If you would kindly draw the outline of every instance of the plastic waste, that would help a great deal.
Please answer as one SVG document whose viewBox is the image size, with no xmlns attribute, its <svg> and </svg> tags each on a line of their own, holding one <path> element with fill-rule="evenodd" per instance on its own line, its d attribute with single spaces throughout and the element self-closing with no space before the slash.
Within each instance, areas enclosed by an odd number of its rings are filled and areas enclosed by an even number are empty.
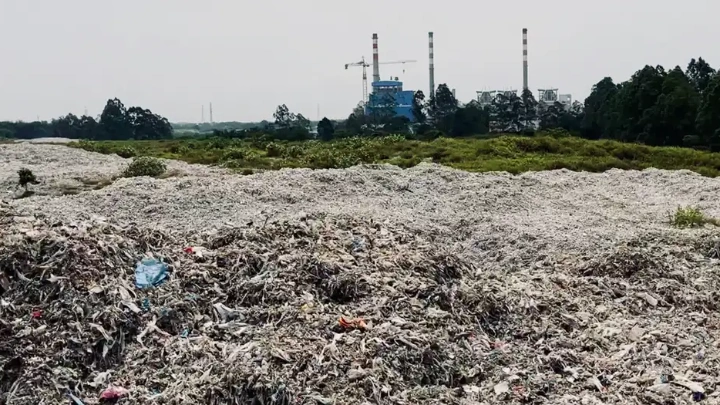
<svg viewBox="0 0 720 405">
<path fill-rule="evenodd" d="M 168 265 L 155 259 L 144 259 L 137 264 L 135 272 L 135 281 L 136 287 L 143 289 L 144 288 L 149 288 L 157 286 L 163 283 L 168 277 Z"/>
<path fill-rule="evenodd" d="M 118 399 L 126 395 L 129 391 L 123 387 L 117 386 L 110 386 L 102 393 L 100 398 L 103 399 L 113 400 Z"/>
</svg>

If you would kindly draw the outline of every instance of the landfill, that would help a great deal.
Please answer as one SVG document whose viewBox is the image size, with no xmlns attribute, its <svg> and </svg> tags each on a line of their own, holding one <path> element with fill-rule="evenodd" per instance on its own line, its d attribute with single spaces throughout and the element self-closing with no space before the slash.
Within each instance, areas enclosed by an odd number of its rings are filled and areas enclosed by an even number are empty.
<svg viewBox="0 0 720 405">
<path fill-rule="evenodd" d="M 512 176 L 504 173 L 472 174 L 426 163 L 406 170 L 388 166 L 361 166 L 343 170 L 286 170 L 246 176 L 186 164 L 182 177 L 119 179 L 106 187 L 63 196 L 51 192 L 62 176 L 83 176 L 84 170 L 69 163 L 84 158 L 89 172 L 108 174 L 122 168 L 122 159 L 53 145 L 12 144 L 0 149 L 0 179 L 7 179 L 0 210 L 0 404 L 472 404 L 719 404 L 720 234 L 714 226 L 676 230 L 668 219 L 678 205 L 694 205 L 710 216 L 720 215 L 720 181 L 681 171 L 612 171 L 600 174 L 576 173 L 562 170 Z M 11 179 L 18 166 L 32 167 L 47 194 L 12 199 Z"/>
</svg>

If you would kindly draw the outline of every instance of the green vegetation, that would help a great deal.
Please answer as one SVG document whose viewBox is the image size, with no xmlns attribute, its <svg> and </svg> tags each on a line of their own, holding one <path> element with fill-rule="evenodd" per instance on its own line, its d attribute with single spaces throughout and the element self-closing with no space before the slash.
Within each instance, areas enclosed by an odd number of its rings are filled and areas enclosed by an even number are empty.
<svg viewBox="0 0 720 405">
<path fill-rule="evenodd" d="M 37 184 L 38 182 L 33 172 L 29 169 L 25 168 L 21 168 L 18 172 L 18 185 L 25 188 L 26 192 L 28 189 L 28 184 Z"/>
<path fill-rule="evenodd" d="M 156 158 L 148 156 L 143 156 L 141 157 L 135 158 L 122 174 L 125 177 L 131 177 L 146 176 L 155 177 L 160 176 L 166 172 L 166 166 L 164 162 Z"/>
<path fill-rule="evenodd" d="M 501 136 L 489 139 L 467 138 L 440 138 L 430 141 L 409 140 L 399 135 L 380 137 L 356 137 L 324 142 L 314 140 L 301 142 L 273 141 L 254 139 L 209 138 L 185 140 L 81 142 L 71 143 L 70 146 L 108 154 L 131 147 L 141 155 L 181 160 L 191 163 L 216 164 L 238 169 L 260 169 L 269 170 L 290 167 L 329 168 L 342 168 L 361 163 L 388 163 L 407 168 L 426 160 L 456 168 L 475 172 L 506 171 L 516 174 L 521 172 L 557 169 L 563 168 L 578 171 L 600 172 L 614 168 L 639 170 L 651 167 L 662 169 L 688 169 L 706 176 L 714 177 L 720 175 L 720 154 L 680 147 L 652 147 L 609 140 L 593 141 L 569 136 L 566 131 L 554 130 L 540 133 L 534 136 Z"/>
<path fill-rule="evenodd" d="M 720 226 L 720 221 L 714 218 L 708 217 L 698 208 L 694 207 L 678 207 L 676 212 L 671 216 L 670 221 L 673 226 L 680 228 L 700 227 L 706 224 L 711 224 L 716 226 Z"/>
<path fill-rule="evenodd" d="M 666 70 L 661 66 L 645 66 L 623 82 L 616 83 L 609 76 L 594 84 L 591 94 L 583 101 L 570 104 L 539 102 L 531 91 L 525 90 L 518 94 L 512 92 L 497 94 L 489 105 L 482 105 L 476 100 L 460 103 L 447 84 L 441 84 L 428 100 L 421 91 L 416 92 L 412 102 L 411 117 L 396 115 L 397 100 L 390 96 L 382 97 L 366 107 L 360 103 L 346 119 L 334 122 L 326 118 L 318 121 L 315 133 L 313 123 L 301 114 L 292 112 L 286 104 L 280 104 L 272 115 L 273 121 L 262 121 L 258 123 L 178 124 L 174 127 L 186 139 L 203 138 L 211 130 L 214 137 L 249 141 L 249 148 L 256 149 L 257 155 L 228 157 L 228 166 L 257 165 L 266 157 L 283 158 L 276 148 L 264 149 L 269 141 L 292 142 L 311 140 L 334 141 L 351 137 L 374 137 L 398 134 L 417 141 L 449 137 L 456 138 L 505 133 L 532 136 L 538 131 L 560 129 L 584 139 L 607 139 L 653 146 L 682 146 L 703 150 L 720 151 L 720 75 L 702 57 L 690 61 L 685 70 L 679 67 Z M 92 117 L 69 114 L 49 122 L 0 122 L 0 138 L 65 137 L 75 139 L 108 140 L 157 140 L 173 138 L 173 128 L 165 118 L 139 107 L 126 108 L 117 98 L 108 100 L 98 120 Z M 290 152 L 290 164 L 341 165 L 357 159 L 352 152 L 349 157 L 344 151 L 321 149 L 315 155 L 300 159 L 297 150 Z M 581 166 L 606 166 L 613 154 L 596 155 L 593 162 L 565 162 L 560 165 Z M 200 159 L 199 155 L 179 144 L 173 154 Z M 620 159 L 632 167 L 648 163 L 641 160 Z M 546 155 L 542 164 L 519 162 L 518 167 L 547 165 Z M 220 161 L 213 153 L 205 153 L 201 160 Z"/>
</svg>

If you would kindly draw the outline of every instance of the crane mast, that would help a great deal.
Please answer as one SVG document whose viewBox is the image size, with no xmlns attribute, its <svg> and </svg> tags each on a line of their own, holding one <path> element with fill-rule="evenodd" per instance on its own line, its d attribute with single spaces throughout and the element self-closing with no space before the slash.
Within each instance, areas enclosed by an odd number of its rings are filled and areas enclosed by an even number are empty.
<svg viewBox="0 0 720 405">
<path fill-rule="evenodd" d="M 345 64 L 346 71 L 350 66 L 358 66 L 362 67 L 362 73 L 363 97 L 362 101 L 366 105 L 369 100 L 368 94 L 367 73 L 367 68 L 372 66 L 366 62 L 364 56 L 363 56 L 359 62 L 356 62 Z M 415 60 L 400 60 L 398 61 L 381 62 L 378 64 L 400 64 L 411 63 L 418 62 Z"/>
</svg>

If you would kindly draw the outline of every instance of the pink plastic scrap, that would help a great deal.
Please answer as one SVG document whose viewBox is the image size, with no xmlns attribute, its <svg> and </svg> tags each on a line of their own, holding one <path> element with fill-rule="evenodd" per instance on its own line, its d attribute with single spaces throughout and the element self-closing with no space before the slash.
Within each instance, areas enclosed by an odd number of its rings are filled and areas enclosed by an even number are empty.
<svg viewBox="0 0 720 405">
<path fill-rule="evenodd" d="M 101 394 L 101 399 L 118 399 L 125 395 L 129 392 L 128 390 L 122 387 L 114 386 L 112 386 L 108 388 Z"/>
</svg>

